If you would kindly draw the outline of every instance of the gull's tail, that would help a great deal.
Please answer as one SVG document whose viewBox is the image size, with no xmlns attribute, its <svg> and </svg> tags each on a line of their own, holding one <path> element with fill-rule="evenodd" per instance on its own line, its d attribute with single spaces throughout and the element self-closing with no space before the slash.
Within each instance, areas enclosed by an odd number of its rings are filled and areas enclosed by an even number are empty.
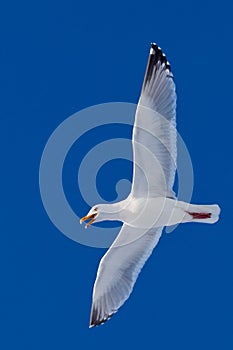
<svg viewBox="0 0 233 350">
<path fill-rule="evenodd" d="M 192 222 L 211 223 L 211 224 L 217 222 L 219 218 L 220 211 L 220 207 L 217 205 L 194 205 L 190 204 L 186 210 L 188 221 Z"/>
</svg>

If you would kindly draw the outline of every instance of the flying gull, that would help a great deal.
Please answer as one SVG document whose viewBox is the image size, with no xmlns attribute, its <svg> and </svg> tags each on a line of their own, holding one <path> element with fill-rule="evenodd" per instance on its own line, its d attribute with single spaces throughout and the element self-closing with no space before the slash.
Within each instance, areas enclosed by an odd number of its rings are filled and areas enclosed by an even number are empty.
<svg viewBox="0 0 233 350">
<path fill-rule="evenodd" d="M 218 205 L 194 205 L 177 200 L 173 188 L 176 170 L 177 141 L 176 122 L 176 95 L 174 81 L 170 66 L 164 53 L 156 44 L 152 43 L 141 93 L 136 112 L 132 138 L 134 167 L 131 193 L 125 200 L 111 204 L 98 204 L 92 207 L 88 214 L 81 219 L 80 223 L 87 221 L 86 228 L 93 223 L 108 220 L 117 220 L 123 222 L 120 232 L 115 240 L 100 262 L 94 287 L 90 320 L 90 327 L 96 326 L 105 323 L 124 303 L 130 296 L 137 278 L 143 266 L 161 237 L 163 227 L 181 223 L 192 222 L 213 223 L 218 220 L 220 209 Z"/>
</svg>

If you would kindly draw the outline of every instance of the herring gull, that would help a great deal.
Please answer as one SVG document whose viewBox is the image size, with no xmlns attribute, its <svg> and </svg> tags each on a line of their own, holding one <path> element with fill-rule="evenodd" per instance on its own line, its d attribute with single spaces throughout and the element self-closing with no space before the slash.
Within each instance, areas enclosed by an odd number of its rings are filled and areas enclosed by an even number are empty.
<svg viewBox="0 0 233 350">
<path fill-rule="evenodd" d="M 137 106 L 132 139 L 134 165 L 132 186 L 130 195 L 124 200 L 113 204 L 98 204 L 93 206 L 86 216 L 81 219 L 80 223 L 87 221 L 86 228 L 93 223 L 108 220 L 117 220 L 123 223 L 119 234 L 100 262 L 94 287 L 90 320 L 90 327 L 96 326 L 105 323 L 124 303 L 130 296 L 137 278 L 143 266 L 161 237 L 163 227 L 181 223 L 192 222 L 213 223 L 218 220 L 220 209 L 218 205 L 195 205 L 183 202 L 178 200 L 173 190 L 176 168 L 177 143 L 176 120 L 176 94 L 174 80 L 170 65 L 160 47 L 152 42 L 150 50 L 146 71 L 139 101 Z"/>
</svg>

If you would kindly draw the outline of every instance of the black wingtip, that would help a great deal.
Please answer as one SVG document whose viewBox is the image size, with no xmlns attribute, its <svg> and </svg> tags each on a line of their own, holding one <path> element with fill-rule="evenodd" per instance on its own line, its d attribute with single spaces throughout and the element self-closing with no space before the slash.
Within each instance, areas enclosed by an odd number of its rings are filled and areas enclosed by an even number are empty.
<svg viewBox="0 0 233 350">
<path fill-rule="evenodd" d="M 110 314 L 106 316 L 103 318 L 99 318 L 98 315 L 97 310 L 95 306 L 92 307 L 90 322 L 89 327 L 90 328 L 91 328 L 102 325 L 108 321 L 117 311 L 118 310 L 115 310 Z"/>
<path fill-rule="evenodd" d="M 160 69 L 168 71 L 167 72 L 167 77 L 173 79 L 173 76 L 171 72 L 171 68 L 170 64 L 167 60 L 166 56 L 163 52 L 161 48 L 154 42 L 151 42 L 151 46 L 150 51 L 148 62 L 145 76 L 142 88 L 142 92 L 143 91 L 146 85 L 150 80 L 154 69 L 156 69 L 156 65 L 160 62 L 162 66 Z"/>
<path fill-rule="evenodd" d="M 105 324 L 113 315 L 115 313 L 110 314 L 107 318 L 106 316 L 106 318 L 97 320 L 98 319 L 94 319 L 96 320 L 92 319 L 89 325 L 89 328 L 91 328 Z"/>
<path fill-rule="evenodd" d="M 156 43 L 152 42 L 151 43 L 151 48 L 155 50 L 156 50 L 158 46 L 157 45 Z"/>
<path fill-rule="evenodd" d="M 166 56 L 163 52 L 161 48 L 154 42 L 151 42 L 151 50 L 150 54 L 156 56 L 156 58 L 154 64 L 155 64 L 159 61 L 161 61 L 162 65 L 164 62 L 165 67 L 170 71 L 171 71 L 170 63 L 167 60 Z"/>
</svg>

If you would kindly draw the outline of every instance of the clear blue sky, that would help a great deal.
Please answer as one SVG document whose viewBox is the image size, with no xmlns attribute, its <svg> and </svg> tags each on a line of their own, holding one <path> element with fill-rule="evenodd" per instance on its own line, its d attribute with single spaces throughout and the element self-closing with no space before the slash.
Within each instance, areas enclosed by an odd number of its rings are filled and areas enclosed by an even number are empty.
<svg viewBox="0 0 233 350">
<path fill-rule="evenodd" d="M 90 349 L 104 349 L 153 348 L 162 350 L 221 349 L 233 349 L 232 330 L 233 323 L 232 252 L 233 237 L 232 232 L 232 64 L 233 5 L 231 1 L 141 1 L 96 2 L 60 1 L 23 1 L 5 2 L 0 12 L 1 42 L 0 106 L 2 155 L 1 228 L 0 348 L 5 350 Z M 80 109 L 99 103 L 116 101 L 137 102 L 147 59 L 149 43 L 156 41 L 165 51 L 172 66 L 178 92 L 178 128 L 192 156 L 195 179 L 193 203 L 219 203 L 222 209 L 221 219 L 216 225 L 190 224 L 182 225 L 172 234 L 163 236 L 159 245 L 146 265 L 129 300 L 119 312 L 104 326 L 89 330 L 88 325 L 92 288 L 98 263 L 105 250 L 81 246 L 62 235 L 49 220 L 41 202 L 38 183 L 38 172 L 41 154 L 48 137 L 63 120 Z"/>
</svg>

